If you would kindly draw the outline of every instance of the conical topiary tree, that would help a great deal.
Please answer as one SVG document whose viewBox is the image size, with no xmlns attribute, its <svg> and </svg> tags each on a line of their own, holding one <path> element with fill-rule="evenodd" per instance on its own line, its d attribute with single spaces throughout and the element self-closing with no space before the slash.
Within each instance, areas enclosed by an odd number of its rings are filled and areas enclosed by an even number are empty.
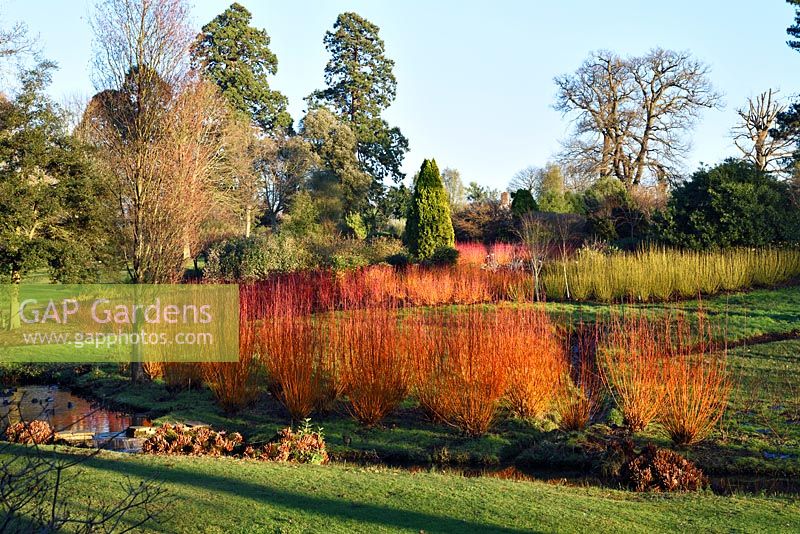
<svg viewBox="0 0 800 534">
<path fill-rule="evenodd" d="M 439 173 L 435 160 L 425 159 L 414 184 L 414 189 L 408 213 L 405 236 L 407 245 L 412 255 L 421 260 L 431 258 L 436 250 L 441 247 L 453 247 L 455 243 L 454 232 L 450 213 L 448 197 Z"/>
<path fill-rule="evenodd" d="M 511 205 L 512 214 L 519 216 L 535 211 L 537 211 L 538 207 L 529 189 L 520 188 L 516 191 L 511 193 L 512 200 Z"/>
</svg>

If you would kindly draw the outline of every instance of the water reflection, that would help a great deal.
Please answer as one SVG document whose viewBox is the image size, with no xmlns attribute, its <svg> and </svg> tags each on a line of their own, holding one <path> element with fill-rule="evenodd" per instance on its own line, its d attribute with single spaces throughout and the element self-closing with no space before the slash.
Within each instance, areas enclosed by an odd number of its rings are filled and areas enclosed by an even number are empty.
<svg viewBox="0 0 800 534">
<path fill-rule="evenodd" d="M 142 417 L 117 412 L 100 408 L 86 400 L 53 386 L 28 386 L 10 391 L 6 388 L 0 388 L 3 395 L 0 410 L 0 422 L 12 424 L 21 420 L 46 420 L 57 431 L 65 431 L 103 433 L 119 433 L 133 425 L 149 425 L 149 421 Z"/>
</svg>

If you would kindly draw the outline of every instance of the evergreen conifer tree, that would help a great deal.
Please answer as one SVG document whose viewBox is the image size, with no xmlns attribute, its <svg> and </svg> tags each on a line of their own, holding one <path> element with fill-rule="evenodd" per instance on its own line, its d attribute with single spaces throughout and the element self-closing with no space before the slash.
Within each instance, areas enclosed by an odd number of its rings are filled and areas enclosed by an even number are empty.
<svg viewBox="0 0 800 534">
<path fill-rule="evenodd" d="M 406 243 L 411 253 L 417 258 L 422 260 L 431 258 L 436 250 L 442 247 L 453 247 L 455 242 L 448 198 L 435 161 L 426 159 L 423 163 L 415 182 L 406 225 Z"/>
</svg>

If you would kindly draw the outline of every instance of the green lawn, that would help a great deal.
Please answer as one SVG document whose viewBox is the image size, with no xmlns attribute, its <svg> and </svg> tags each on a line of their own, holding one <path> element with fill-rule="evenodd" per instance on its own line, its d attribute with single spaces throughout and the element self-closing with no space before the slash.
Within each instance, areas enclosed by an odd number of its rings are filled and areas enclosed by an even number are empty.
<svg viewBox="0 0 800 534">
<path fill-rule="evenodd" d="M 698 311 L 702 311 L 715 328 L 717 335 L 723 336 L 730 342 L 740 342 L 766 335 L 792 334 L 800 338 L 800 286 L 791 286 L 778 289 L 760 289 L 751 291 L 718 295 L 706 299 L 682 301 L 671 303 L 654 303 L 622 305 L 555 303 L 545 305 L 550 312 L 571 316 L 573 322 L 577 320 L 592 321 L 597 315 L 604 316 L 611 310 L 636 310 L 649 315 L 656 316 L 667 313 L 681 312 L 691 319 L 695 317 Z"/>
<path fill-rule="evenodd" d="M 715 469 L 728 472 L 765 473 L 775 475 L 782 472 L 787 475 L 800 476 L 800 340 L 786 341 L 738 347 L 731 351 L 729 360 L 734 381 L 734 387 L 729 409 L 715 438 L 715 442 L 720 448 L 707 456 L 704 462 Z"/>
<path fill-rule="evenodd" d="M 664 531 L 749 532 L 767 529 L 773 532 L 797 532 L 800 528 L 800 500 L 786 497 L 721 497 L 709 493 L 676 495 L 647 495 L 597 488 L 553 485 L 542 482 L 520 482 L 490 478 L 473 478 L 424 472 L 412 473 L 387 469 L 340 466 L 296 466 L 239 460 L 174 457 L 145 457 L 106 452 L 81 465 L 79 474 L 66 485 L 69 497 L 80 503 L 87 498 L 111 500 L 121 497 L 121 485 L 128 476 L 134 481 L 153 478 L 161 480 L 173 501 L 164 524 L 151 526 L 154 532 L 437 532 L 645 532 Z"/>
</svg>

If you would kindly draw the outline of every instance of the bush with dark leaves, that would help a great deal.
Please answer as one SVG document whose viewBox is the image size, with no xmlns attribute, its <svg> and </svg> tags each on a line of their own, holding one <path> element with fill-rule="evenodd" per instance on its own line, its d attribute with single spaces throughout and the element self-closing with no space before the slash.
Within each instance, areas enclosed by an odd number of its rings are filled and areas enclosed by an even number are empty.
<svg viewBox="0 0 800 534">
<path fill-rule="evenodd" d="M 174 455 L 209 456 L 216 457 L 231 453 L 244 442 L 240 433 L 227 434 L 223 431 L 218 432 L 206 427 L 188 428 L 180 424 L 165 424 L 143 443 L 142 452 L 149 454 Z"/>
<path fill-rule="evenodd" d="M 307 419 L 303 425 L 296 432 L 291 428 L 285 428 L 279 432 L 273 440 L 260 449 L 256 449 L 252 447 L 247 447 L 244 452 L 245 457 L 259 460 L 323 465 L 328 463 L 329 459 L 321 427 L 313 432 Z"/>
<path fill-rule="evenodd" d="M 12 424 L 6 428 L 5 435 L 6 441 L 23 444 L 45 444 L 53 442 L 54 431 L 50 424 L 45 421 L 36 420 L 28 422 L 19 422 Z"/>
<path fill-rule="evenodd" d="M 641 492 L 648 491 L 661 492 L 694 491 L 702 489 L 707 486 L 708 482 L 702 471 L 691 462 L 679 454 L 669 449 L 658 448 L 649 444 L 639 455 L 624 465 L 621 471 L 621 480 L 635 490 Z"/>
</svg>

